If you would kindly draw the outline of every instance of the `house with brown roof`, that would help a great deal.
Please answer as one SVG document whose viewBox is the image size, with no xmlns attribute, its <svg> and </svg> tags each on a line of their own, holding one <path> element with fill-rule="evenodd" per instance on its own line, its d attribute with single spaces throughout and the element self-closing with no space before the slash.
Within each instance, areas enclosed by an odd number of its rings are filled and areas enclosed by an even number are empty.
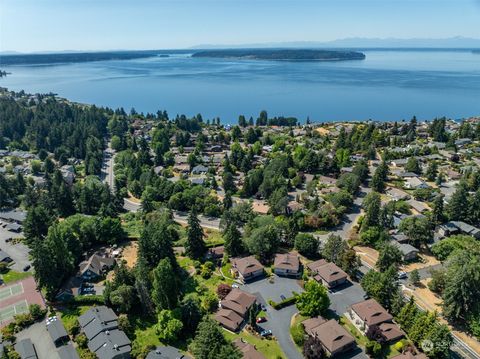
<svg viewBox="0 0 480 359">
<path fill-rule="evenodd" d="M 246 282 L 262 276 L 264 275 L 264 268 L 262 264 L 253 256 L 247 256 L 249 257 L 237 258 L 232 258 L 231 260 L 232 266 L 232 270 L 233 274 L 238 276 L 241 281 Z"/>
<path fill-rule="evenodd" d="M 307 334 L 318 339 L 322 346 L 329 356 L 334 356 L 352 349 L 355 347 L 355 339 L 336 321 L 332 319 L 328 321 L 321 317 L 317 317 L 306 320 L 302 323 Z"/>
<path fill-rule="evenodd" d="M 394 342 L 404 337 L 405 333 L 394 323 L 382 323 L 377 327 L 379 327 L 386 342 Z"/>
<path fill-rule="evenodd" d="M 220 302 L 220 306 L 225 309 L 229 309 L 234 311 L 243 317 L 245 316 L 250 308 L 256 301 L 256 297 L 253 295 L 237 288 L 233 288 L 227 296 Z"/>
<path fill-rule="evenodd" d="M 220 308 L 215 315 L 215 319 L 223 326 L 227 329 L 233 331 L 237 331 L 246 318 L 251 307 L 256 301 L 256 297 L 253 295 L 237 288 L 234 288 L 220 303 Z"/>
<path fill-rule="evenodd" d="M 366 333 L 370 326 L 379 325 L 383 323 L 390 323 L 393 319 L 392 315 L 387 312 L 375 299 L 370 299 L 352 305 L 347 312 L 347 316 L 351 321 L 361 332 Z"/>
<path fill-rule="evenodd" d="M 307 265 L 307 266 L 312 274 L 314 279 L 320 282 L 328 288 L 333 288 L 345 283 L 347 281 L 348 275 L 340 268 L 335 264 L 322 259 L 311 263 Z"/>
<path fill-rule="evenodd" d="M 287 253 L 285 254 L 276 254 L 274 262 L 274 273 L 280 276 L 284 276 L 297 277 L 301 274 L 301 264 L 298 255 L 291 253 Z"/>
<path fill-rule="evenodd" d="M 252 345 L 239 338 L 239 339 L 234 340 L 233 343 L 239 350 L 242 354 L 242 358 L 245 359 L 265 359 L 265 356 L 262 354 Z"/>
<path fill-rule="evenodd" d="M 214 247 L 209 249 L 206 255 L 206 259 L 216 261 L 221 261 L 224 255 L 225 250 L 224 246 L 217 246 L 219 247 Z"/>
<path fill-rule="evenodd" d="M 221 325 L 225 328 L 229 330 L 234 332 L 237 331 L 244 320 L 244 318 L 239 315 L 235 312 L 231 310 L 225 309 L 219 309 L 215 315 L 215 320 Z"/>
</svg>

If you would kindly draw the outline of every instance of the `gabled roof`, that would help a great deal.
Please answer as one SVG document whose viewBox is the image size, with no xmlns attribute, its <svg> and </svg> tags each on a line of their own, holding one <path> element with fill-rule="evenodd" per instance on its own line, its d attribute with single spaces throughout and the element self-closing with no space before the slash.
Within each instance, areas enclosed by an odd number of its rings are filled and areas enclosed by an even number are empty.
<svg viewBox="0 0 480 359">
<path fill-rule="evenodd" d="M 92 340 L 89 341 L 88 346 L 89 349 L 96 354 L 99 359 L 127 358 L 128 354 L 131 350 L 131 342 L 124 332 L 120 330 L 116 329 L 115 330 L 103 332 Z"/>
<path fill-rule="evenodd" d="M 265 359 L 265 357 L 259 352 L 258 352 L 254 346 L 246 342 L 239 338 L 239 339 L 234 340 L 233 343 L 242 353 L 242 358 L 245 359 Z"/>
<path fill-rule="evenodd" d="M 102 332 L 108 330 L 112 330 L 118 328 L 118 318 L 111 308 L 104 306 L 94 307 L 88 310 L 86 313 L 79 317 L 79 323 L 83 331 L 89 340 L 93 339 L 97 336 Z"/>
<path fill-rule="evenodd" d="M 154 350 L 150 351 L 146 357 L 146 359 L 186 359 L 191 357 L 187 355 L 180 352 L 180 350 L 174 347 L 170 346 L 157 346 Z"/>
<path fill-rule="evenodd" d="M 53 341 L 54 342 L 55 342 L 60 339 L 69 337 L 68 336 L 68 334 L 65 328 L 60 320 L 54 320 L 49 322 L 46 326 L 47 330 L 51 337 Z"/>
<path fill-rule="evenodd" d="M 220 308 L 215 315 L 215 320 L 219 322 L 222 325 L 229 329 L 233 330 L 237 330 L 240 325 L 243 321 L 243 318 L 238 314 L 232 310 L 228 309 L 226 309 Z"/>
<path fill-rule="evenodd" d="M 313 336 L 314 334 L 313 330 L 319 326 L 327 322 L 327 320 L 322 317 L 318 316 L 320 317 L 315 317 L 307 319 L 302 322 L 305 332 L 309 335 Z"/>
<path fill-rule="evenodd" d="M 97 254 L 93 254 L 88 260 L 83 262 L 79 265 L 80 269 L 80 273 L 82 274 L 89 270 L 98 275 L 102 275 L 103 269 L 105 267 L 111 268 L 114 264 L 116 259 L 107 257 L 102 257 Z"/>
<path fill-rule="evenodd" d="M 353 337 L 336 321 L 332 319 L 324 323 L 313 329 L 314 336 L 318 338 L 324 347 L 331 353 L 336 352 L 347 346 L 352 345 L 355 341 Z"/>
<path fill-rule="evenodd" d="M 325 259 L 321 259 L 307 264 L 307 268 L 309 268 L 309 270 L 313 272 L 317 272 L 317 269 L 322 266 L 328 263 Z"/>
<path fill-rule="evenodd" d="M 392 341 L 398 339 L 399 339 L 405 336 L 405 334 L 396 324 L 392 323 L 382 323 L 378 326 L 386 340 L 388 341 Z"/>
<path fill-rule="evenodd" d="M 318 267 L 316 273 L 317 271 L 318 276 L 326 282 L 328 283 L 336 281 L 347 278 L 348 276 L 344 271 L 335 264 L 333 263 L 326 263 L 325 265 Z"/>
<path fill-rule="evenodd" d="M 38 357 L 32 341 L 28 338 L 25 339 L 21 340 L 14 346 L 16 352 L 20 355 L 21 359 L 37 359 Z"/>
<path fill-rule="evenodd" d="M 393 318 L 375 299 L 370 299 L 365 301 L 358 303 L 352 305 L 351 308 L 368 326 L 375 325 L 386 322 L 390 322 Z"/>
<path fill-rule="evenodd" d="M 65 345 L 60 348 L 57 352 L 60 359 L 80 359 L 80 358 L 76 350 L 70 342 L 68 345 Z"/>
<path fill-rule="evenodd" d="M 232 261 L 235 267 L 239 272 L 241 274 L 244 276 L 257 271 L 262 270 L 265 268 L 261 264 L 256 258 L 252 256 L 247 256 L 249 257 L 240 258 L 236 258 L 232 259 Z"/>
<path fill-rule="evenodd" d="M 234 311 L 240 315 L 240 316 L 244 317 L 247 312 L 256 300 L 255 296 L 251 294 L 241 290 L 237 288 L 233 288 L 230 292 L 221 302 L 221 307 L 225 309 L 230 309 Z"/>
<path fill-rule="evenodd" d="M 298 271 L 300 267 L 300 261 L 297 255 L 296 255 L 292 253 L 287 253 L 285 254 L 276 254 L 274 262 L 274 267 L 277 268 L 282 269 L 293 270 Z"/>
</svg>

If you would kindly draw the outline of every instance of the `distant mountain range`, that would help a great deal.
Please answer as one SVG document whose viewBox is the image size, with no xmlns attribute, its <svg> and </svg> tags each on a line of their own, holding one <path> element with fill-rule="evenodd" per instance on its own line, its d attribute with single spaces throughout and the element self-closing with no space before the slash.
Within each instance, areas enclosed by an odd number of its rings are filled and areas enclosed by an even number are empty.
<svg viewBox="0 0 480 359">
<path fill-rule="evenodd" d="M 461 49 L 475 49 L 480 48 L 480 39 L 461 37 L 453 37 L 451 38 L 438 39 L 418 38 L 405 39 L 391 38 L 348 38 L 322 42 L 316 41 L 271 42 L 233 45 L 231 44 L 203 44 L 192 47 L 192 49 L 213 49 L 236 48 L 358 48 L 362 49 L 369 48 L 434 48 Z"/>
</svg>

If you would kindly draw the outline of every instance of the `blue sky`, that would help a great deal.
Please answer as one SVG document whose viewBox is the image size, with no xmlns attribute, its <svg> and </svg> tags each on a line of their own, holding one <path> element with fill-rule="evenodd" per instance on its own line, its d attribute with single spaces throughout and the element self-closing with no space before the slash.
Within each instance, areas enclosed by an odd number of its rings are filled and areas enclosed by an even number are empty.
<svg viewBox="0 0 480 359">
<path fill-rule="evenodd" d="M 182 48 L 203 44 L 233 44 L 296 41 L 325 41 L 348 37 L 443 38 L 457 36 L 480 38 L 480 0 L 0 0 L 0 51 L 17 51 L 24 52 L 70 50 L 149 49 L 172 48 Z"/>
</svg>

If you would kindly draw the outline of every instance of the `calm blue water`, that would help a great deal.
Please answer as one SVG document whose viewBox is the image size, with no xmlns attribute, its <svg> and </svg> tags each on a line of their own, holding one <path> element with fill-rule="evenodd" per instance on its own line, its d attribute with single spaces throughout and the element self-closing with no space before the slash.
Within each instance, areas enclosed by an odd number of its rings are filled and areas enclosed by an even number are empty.
<svg viewBox="0 0 480 359">
<path fill-rule="evenodd" d="M 200 113 L 206 118 L 220 117 L 224 123 L 236 123 L 239 114 L 256 117 L 261 110 L 266 109 L 270 116 L 276 115 L 295 116 L 302 120 L 308 116 L 315 121 L 354 120 L 397 120 L 408 119 L 415 115 L 420 119 L 429 119 L 439 116 L 458 118 L 480 115 L 480 56 L 470 52 L 386 51 L 365 51 L 367 58 L 363 61 L 331 62 L 282 62 L 247 60 L 200 59 L 182 55 L 173 55 L 168 58 L 155 58 L 41 66 L 3 66 L 11 75 L 0 79 L 0 86 L 15 90 L 23 89 L 28 92 L 53 92 L 75 101 L 128 109 L 135 107 L 137 111 L 153 111 L 166 109 L 170 115 L 181 114 L 192 115 Z"/>
</svg>

